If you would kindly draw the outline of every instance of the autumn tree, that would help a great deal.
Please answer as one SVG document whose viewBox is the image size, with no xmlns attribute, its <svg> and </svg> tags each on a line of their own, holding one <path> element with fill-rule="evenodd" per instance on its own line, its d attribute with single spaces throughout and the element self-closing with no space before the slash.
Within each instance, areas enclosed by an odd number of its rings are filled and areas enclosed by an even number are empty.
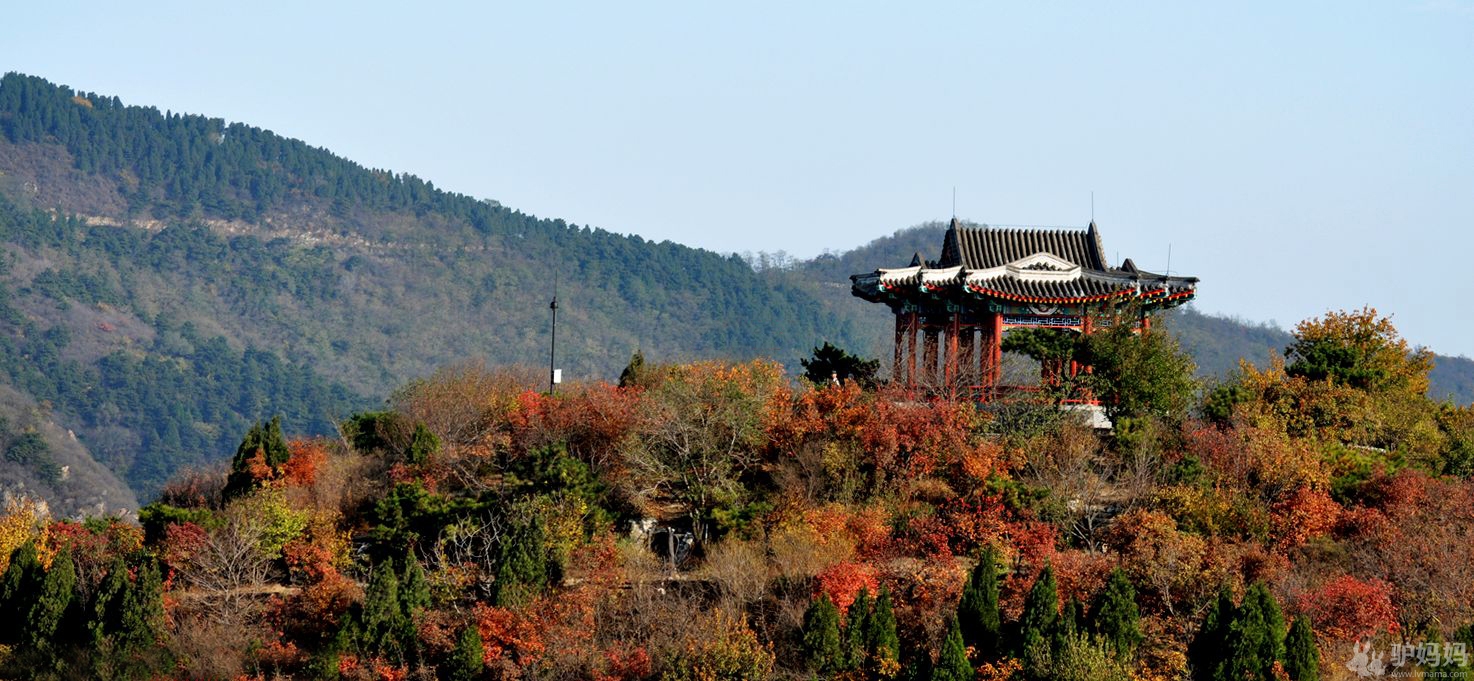
<svg viewBox="0 0 1474 681">
<path fill-rule="evenodd" d="M 1400 336 L 1388 317 L 1380 317 L 1374 308 L 1367 307 L 1353 312 L 1331 312 L 1320 318 L 1301 322 L 1293 333 L 1295 341 L 1284 351 L 1289 364 L 1286 370 L 1290 376 L 1301 376 L 1314 381 L 1324 380 L 1368 391 L 1396 391 L 1422 396 L 1428 389 L 1428 374 L 1432 367 L 1432 352 L 1422 348 L 1414 350 Z"/>
<path fill-rule="evenodd" d="M 762 361 L 739 365 L 700 363 L 672 367 L 645 395 L 641 419 L 628 454 L 634 497 L 649 500 L 665 499 L 676 502 L 690 515 L 697 544 L 706 542 L 713 509 L 742 502 L 747 492 L 740 478 L 759 461 L 759 453 L 764 443 L 769 413 L 785 390 L 779 366 Z"/>
</svg>

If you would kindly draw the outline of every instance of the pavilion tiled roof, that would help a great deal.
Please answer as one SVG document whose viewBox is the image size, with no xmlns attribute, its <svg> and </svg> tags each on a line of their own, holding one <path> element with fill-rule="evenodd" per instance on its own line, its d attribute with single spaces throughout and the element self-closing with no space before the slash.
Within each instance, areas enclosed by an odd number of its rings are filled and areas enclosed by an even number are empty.
<svg viewBox="0 0 1474 681">
<path fill-rule="evenodd" d="M 1107 267 L 1099 233 L 1093 222 L 1084 230 L 968 228 L 955 219 L 945 236 L 941 256 L 936 262 L 923 261 L 918 253 L 907 267 L 884 269 L 851 277 L 855 295 L 874 302 L 891 301 L 909 291 L 932 294 L 951 292 L 1025 303 L 1095 302 L 1118 298 L 1134 298 L 1171 305 L 1189 300 L 1195 293 L 1197 277 L 1175 277 L 1142 271 L 1128 258 L 1119 268 Z"/>
</svg>

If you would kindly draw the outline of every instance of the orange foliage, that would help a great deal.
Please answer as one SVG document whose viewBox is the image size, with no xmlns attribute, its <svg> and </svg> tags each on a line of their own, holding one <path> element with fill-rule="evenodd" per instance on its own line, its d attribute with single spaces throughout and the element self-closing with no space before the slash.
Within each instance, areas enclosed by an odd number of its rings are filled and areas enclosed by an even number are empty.
<svg viewBox="0 0 1474 681">
<path fill-rule="evenodd" d="M 289 457 L 283 467 L 283 477 L 287 484 L 297 486 L 311 486 L 315 480 L 318 471 L 327 460 L 327 450 L 320 440 L 308 440 L 294 439 L 288 442 Z"/>
<path fill-rule="evenodd" d="M 873 597 L 879 592 L 879 584 L 875 567 L 869 564 L 845 561 L 833 565 L 817 574 L 815 596 L 825 593 L 838 608 L 841 615 L 845 615 L 863 587 Z"/>
<path fill-rule="evenodd" d="M 483 642 L 484 662 L 489 666 L 505 660 L 515 665 L 524 665 L 540 659 L 546 650 L 546 645 L 540 625 L 535 616 L 539 603 L 532 604 L 525 610 L 517 610 L 501 607 L 494 607 L 478 602 L 473 607 L 472 614 Z"/>
<path fill-rule="evenodd" d="M 1287 549 L 1298 547 L 1311 539 L 1328 534 L 1338 524 L 1342 508 L 1325 491 L 1301 486 L 1288 498 L 1272 507 L 1271 524 L 1274 537 L 1280 546 Z"/>
</svg>

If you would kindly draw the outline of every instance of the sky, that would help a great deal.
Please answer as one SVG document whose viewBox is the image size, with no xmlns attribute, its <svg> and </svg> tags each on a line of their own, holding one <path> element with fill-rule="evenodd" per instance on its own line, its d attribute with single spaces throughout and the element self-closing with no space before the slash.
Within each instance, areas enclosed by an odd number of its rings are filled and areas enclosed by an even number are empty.
<svg viewBox="0 0 1474 681">
<path fill-rule="evenodd" d="M 91 3 L 51 0 L 8 7 L 0 31 L 0 71 L 18 71 L 139 104 L 245 122 L 322 147 L 371 167 L 413 173 L 437 185 L 534 214 L 724 252 L 783 251 L 798 258 L 845 250 L 906 227 L 952 216 L 995 225 L 1084 227 L 1094 215 L 1111 259 L 1130 257 L 1142 268 L 1201 277 L 1197 309 L 1288 327 L 1331 310 L 1376 307 L 1412 342 L 1448 355 L 1474 354 L 1474 0 L 1201 3 L 1181 2 L 665 2 L 407 3 L 401 2 Z"/>
</svg>

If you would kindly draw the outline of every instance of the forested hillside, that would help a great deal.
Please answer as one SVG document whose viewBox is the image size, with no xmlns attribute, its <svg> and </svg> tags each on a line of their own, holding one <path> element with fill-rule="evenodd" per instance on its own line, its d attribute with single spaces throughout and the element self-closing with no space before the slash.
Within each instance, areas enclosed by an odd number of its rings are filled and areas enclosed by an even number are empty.
<svg viewBox="0 0 1474 681">
<path fill-rule="evenodd" d="M 367 169 L 317 148 L 242 124 L 125 105 L 115 98 L 78 92 L 29 76 L 8 73 L 0 83 L 0 263 L 3 381 L 52 406 L 106 464 L 148 496 L 179 466 L 223 457 L 246 422 L 280 413 L 294 432 L 328 434 L 334 420 L 447 363 L 474 357 L 501 364 L 546 362 L 549 302 L 556 286 L 560 299 L 560 365 L 568 376 L 614 377 L 637 348 L 660 358 L 777 356 L 793 363 L 817 337 L 849 338 L 800 290 L 759 277 L 741 259 L 526 215 L 490 202 L 442 192 L 414 176 Z"/>
<path fill-rule="evenodd" d="M 1116 430 L 1097 430 L 1047 402 L 991 405 L 907 396 L 883 386 L 792 384 L 772 361 L 632 365 L 619 384 L 580 381 L 548 395 L 539 380 L 496 367 L 457 365 L 403 387 L 384 408 L 343 419 L 340 438 L 287 438 L 275 420 L 245 429 L 228 470 L 179 476 L 140 514 L 141 526 L 116 519 L 66 523 L 15 502 L 0 517 L 0 643 L 0 677 L 41 679 L 572 681 L 1311 681 L 1362 678 L 1371 659 L 1412 678 L 1469 678 L 1474 661 L 1474 406 L 1454 407 L 1425 397 L 1429 357 L 1410 348 L 1386 319 L 1366 311 L 1331 315 L 1298 325 L 1285 363 L 1247 371 L 1198 397 L 1189 363 L 1168 333 L 1135 334 L 1122 323 L 1085 341 L 1098 371 L 1075 380 L 1106 400 Z"/>
</svg>

